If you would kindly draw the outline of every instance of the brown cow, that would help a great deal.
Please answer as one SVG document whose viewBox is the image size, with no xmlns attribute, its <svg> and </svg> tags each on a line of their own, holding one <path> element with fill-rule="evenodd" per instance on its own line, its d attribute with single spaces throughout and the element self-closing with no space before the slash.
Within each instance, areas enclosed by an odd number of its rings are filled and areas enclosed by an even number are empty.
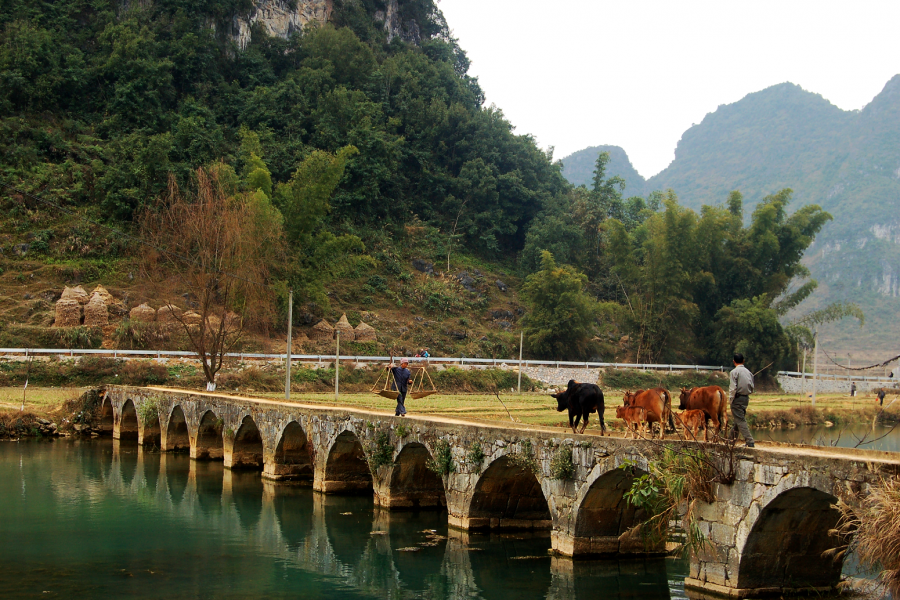
<svg viewBox="0 0 900 600">
<path fill-rule="evenodd" d="M 703 410 L 707 418 L 711 420 L 716 432 L 716 438 L 719 438 L 722 431 L 727 431 L 727 397 L 723 389 L 719 385 L 695 388 L 681 388 L 679 410 L 692 410 L 696 409 Z"/>
<path fill-rule="evenodd" d="M 646 422 L 650 425 L 651 435 L 652 438 L 652 424 L 656 422 L 660 423 L 660 438 L 664 437 L 667 422 L 669 415 L 667 411 L 664 398 L 660 393 L 654 390 L 639 390 L 636 392 L 627 391 L 623 399 L 625 406 L 643 407 L 646 412 Z"/>
<path fill-rule="evenodd" d="M 625 420 L 627 431 L 626 437 L 631 436 L 636 438 L 638 430 L 643 431 L 646 420 L 646 412 L 644 408 L 639 406 L 620 406 L 616 408 L 616 417 Z"/>
<path fill-rule="evenodd" d="M 660 387 L 652 389 L 663 397 L 668 417 L 667 418 L 667 431 L 673 433 L 675 432 L 675 425 L 672 413 L 672 400 L 670 392 L 665 388 Z"/>
<path fill-rule="evenodd" d="M 707 441 L 706 413 L 702 410 L 696 409 L 684 411 L 675 415 L 675 418 L 682 424 L 686 438 L 689 432 L 692 439 L 696 440 L 700 429 L 704 430 L 704 441 Z"/>
</svg>

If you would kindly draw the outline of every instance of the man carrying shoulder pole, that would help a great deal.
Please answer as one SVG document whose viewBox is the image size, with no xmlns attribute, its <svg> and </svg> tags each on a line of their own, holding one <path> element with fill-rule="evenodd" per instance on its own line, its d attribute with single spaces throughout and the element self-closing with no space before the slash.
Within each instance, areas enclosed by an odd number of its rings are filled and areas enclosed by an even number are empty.
<svg viewBox="0 0 900 600">
<path fill-rule="evenodd" d="M 405 417 L 406 413 L 405 404 L 405 398 L 407 394 L 409 384 L 411 377 L 411 373 L 408 367 L 408 358 L 403 357 L 400 362 L 400 367 L 395 367 L 392 361 L 389 368 L 392 374 L 394 382 L 393 387 L 398 392 L 397 401 L 397 406 L 395 410 L 395 416 Z"/>
<path fill-rule="evenodd" d="M 754 448 L 755 444 L 746 421 L 746 413 L 749 403 L 749 397 L 754 391 L 754 382 L 753 375 L 744 365 L 744 356 L 740 353 L 735 353 L 733 357 L 734 368 L 729 375 L 730 384 L 729 389 L 729 396 L 733 421 L 733 428 L 731 432 L 731 438 L 736 439 L 738 431 L 744 437 L 747 447 Z"/>
</svg>

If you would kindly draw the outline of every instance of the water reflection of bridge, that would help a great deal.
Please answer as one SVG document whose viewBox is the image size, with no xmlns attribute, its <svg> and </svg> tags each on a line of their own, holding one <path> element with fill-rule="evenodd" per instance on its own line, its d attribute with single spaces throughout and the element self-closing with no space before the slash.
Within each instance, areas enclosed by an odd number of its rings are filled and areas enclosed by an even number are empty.
<svg viewBox="0 0 900 600">
<path fill-rule="evenodd" d="M 156 388 L 109 387 L 98 426 L 118 439 L 132 438 L 168 452 L 186 451 L 196 461 L 221 461 L 228 470 L 256 470 L 266 479 L 301 481 L 326 494 L 369 493 L 377 506 L 393 509 L 446 507 L 448 526 L 466 531 L 515 529 L 550 530 L 553 550 L 565 556 L 643 556 L 661 551 L 628 532 L 643 519 L 622 497 L 634 478 L 647 470 L 647 461 L 659 448 L 647 441 L 568 435 L 560 431 L 514 425 L 507 427 L 431 417 L 396 418 L 384 413 Z M 891 453 L 824 448 L 768 448 L 741 449 L 733 456 L 734 482 L 715 484 L 715 502 L 701 505 L 696 513 L 709 544 L 692 558 L 687 586 L 733 596 L 833 589 L 839 581 L 843 564 L 821 556 L 840 542 L 829 534 L 839 515 L 833 505 L 839 498 L 853 504 L 881 477 L 900 475 L 900 458 Z M 551 464 L 565 449 L 571 454 L 572 474 L 564 477 L 554 474 Z M 439 477 L 426 466 L 441 455 L 452 468 Z M 471 451 L 478 444 L 484 456 L 473 460 Z M 566 572 L 581 568 L 572 564 Z"/>
<path fill-rule="evenodd" d="M 446 531 L 446 514 L 439 511 L 419 513 L 389 511 L 376 507 L 364 498 L 313 493 L 309 488 L 266 481 L 253 472 L 230 470 L 215 462 L 194 461 L 185 456 L 163 454 L 143 449 L 132 441 L 114 440 L 107 459 L 86 465 L 88 480 L 103 483 L 103 490 L 88 491 L 93 495 L 108 493 L 139 503 L 146 512 L 163 513 L 185 521 L 192 531 L 213 531 L 229 536 L 292 567 L 330 578 L 349 588 L 372 596 L 394 598 L 464 598 L 531 597 L 536 587 L 545 590 L 538 596 L 556 600 L 572 600 L 595 597 L 599 588 L 609 597 L 631 596 L 639 589 L 641 597 L 668 598 L 669 590 L 664 561 L 659 559 L 623 561 L 572 561 L 568 559 L 535 555 L 536 548 L 544 552 L 549 545 L 549 535 L 531 533 L 476 535 L 453 529 Z M 420 552 L 402 552 L 397 549 L 417 546 L 427 544 Z M 70 494 L 71 487 L 59 487 L 58 494 Z M 523 595 L 516 595 L 516 586 L 523 586 Z M 531 536 L 539 536 L 544 543 L 535 543 Z M 436 535 L 423 532 L 434 528 Z"/>
</svg>

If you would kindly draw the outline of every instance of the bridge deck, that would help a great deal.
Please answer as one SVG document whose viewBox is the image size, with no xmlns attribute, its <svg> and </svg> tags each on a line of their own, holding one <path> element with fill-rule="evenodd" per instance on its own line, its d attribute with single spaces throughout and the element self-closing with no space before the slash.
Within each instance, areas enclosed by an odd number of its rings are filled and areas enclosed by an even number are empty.
<svg viewBox="0 0 900 600">
<path fill-rule="evenodd" d="M 900 465 L 900 452 L 881 451 L 864 449 L 819 446 L 763 441 L 756 441 L 756 449 L 741 447 L 741 452 L 767 452 L 795 457 L 800 456 L 848 460 L 890 465 Z M 209 398 L 228 399 L 262 406 L 323 411 L 344 414 L 364 415 L 383 418 L 395 416 L 391 411 L 372 409 L 364 409 L 336 405 L 276 400 L 243 395 L 208 392 L 158 386 L 148 386 L 147 389 L 170 393 L 174 392 Z M 429 415 L 425 416 L 410 413 L 404 418 L 409 421 L 431 424 L 476 426 L 491 429 L 505 430 L 536 431 L 576 439 L 600 437 L 600 431 L 590 430 L 583 434 L 573 434 L 565 428 L 541 426 L 521 423 Z M 666 440 L 700 444 L 704 442 L 692 442 L 670 435 Z M 626 439 L 623 434 L 611 433 L 604 437 Z"/>
</svg>

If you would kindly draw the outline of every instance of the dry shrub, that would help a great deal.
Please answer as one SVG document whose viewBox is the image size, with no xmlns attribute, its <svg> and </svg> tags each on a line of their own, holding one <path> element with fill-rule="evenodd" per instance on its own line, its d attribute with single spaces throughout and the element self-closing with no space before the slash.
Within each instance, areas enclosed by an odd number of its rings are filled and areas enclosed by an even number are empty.
<svg viewBox="0 0 900 600">
<path fill-rule="evenodd" d="M 895 598 L 900 598 L 900 479 L 882 479 L 880 483 L 871 487 L 869 495 L 862 500 L 860 507 L 852 507 L 843 502 L 837 504 L 843 515 L 836 532 L 853 540 L 841 549 L 839 554 L 843 554 L 850 550 L 855 550 L 861 563 L 871 569 L 880 571 L 880 581 Z"/>
<path fill-rule="evenodd" d="M 38 416 L 30 412 L 23 412 L 22 411 L 4 411 L 0 412 L 0 438 L 10 437 L 11 438 L 20 437 L 26 435 L 36 435 L 39 425 L 37 420 Z"/>
<path fill-rule="evenodd" d="M 102 404 L 102 389 L 91 389 L 84 392 L 81 396 L 65 401 L 61 408 L 61 413 L 68 418 L 68 422 L 63 421 L 62 430 L 70 429 L 72 424 L 91 424 L 99 415 Z"/>
<path fill-rule="evenodd" d="M 235 373 L 222 373 L 219 377 L 219 385 L 223 388 L 236 390 L 240 389 L 260 391 L 278 391 L 284 389 L 284 372 L 279 373 L 272 370 L 267 370 L 254 366 Z"/>
<path fill-rule="evenodd" d="M 151 360 L 146 361 L 130 360 L 125 362 L 121 369 L 121 379 L 123 383 L 130 385 L 160 385 L 166 383 L 168 379 L 168 372 L 165 367 Z"/>
</svg>

